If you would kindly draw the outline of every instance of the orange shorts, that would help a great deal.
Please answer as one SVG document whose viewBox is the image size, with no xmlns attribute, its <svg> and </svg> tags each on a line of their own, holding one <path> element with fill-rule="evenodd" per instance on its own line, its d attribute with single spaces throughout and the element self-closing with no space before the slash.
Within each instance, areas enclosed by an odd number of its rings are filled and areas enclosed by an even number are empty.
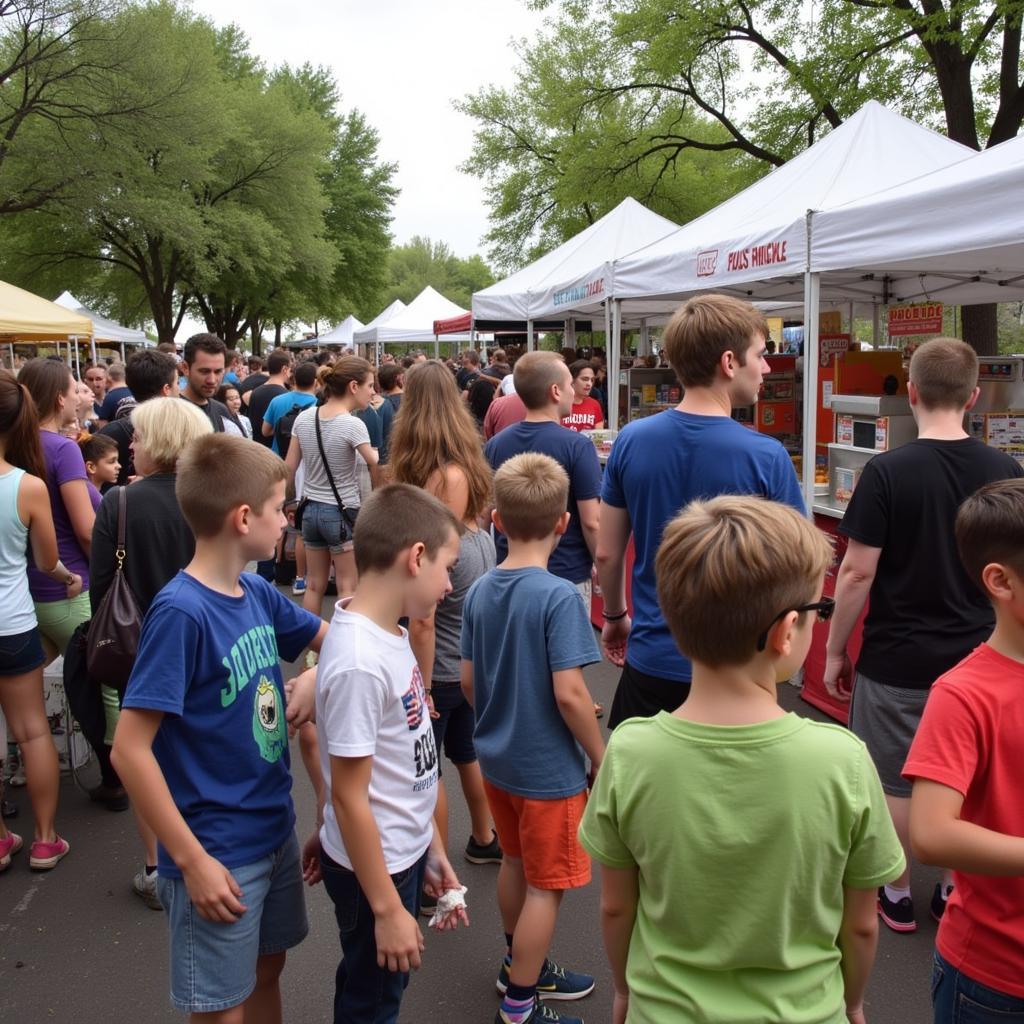
<svg viewBox="0 0 1024 1024">
<path fill-rule="evenodd" d="M 570 797 L 548 800 L 533 799 L 512 794 L 484 780 L 485 790 L 502 850 L 509 856 L 521 860 L 527 883 L 537 889 L 564 890 L 586 886 L 591 880 L 590 859 L 578 841 L 577 833 L 586 804 L 586 791 Z"/>
</svg>

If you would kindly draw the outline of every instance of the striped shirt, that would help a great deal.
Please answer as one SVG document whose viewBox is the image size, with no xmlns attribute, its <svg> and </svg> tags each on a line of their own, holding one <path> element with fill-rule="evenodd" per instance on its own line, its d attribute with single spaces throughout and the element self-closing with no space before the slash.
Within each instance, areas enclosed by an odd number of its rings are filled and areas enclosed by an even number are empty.
<svg viewBox="0 0 1024 1024">
<path fill-rule="evenodd" d="M 348 413 L 320 420 L 322 442 L 334 482 L 346 508 L 358 508 L 361 502 L 358 484 L 356 448 L 362 444 L 369 444 L 370 440 L 366 425 L 357 417 Z M 313 417 L 319 413 L 319 406 L 313 406 L 299 413 L 294 422 L 292 436 L 299 441 L 305 473 L 303 496 L 312 500 L 334 505 L 335 499 L 319 451 Z"/>
</svg>

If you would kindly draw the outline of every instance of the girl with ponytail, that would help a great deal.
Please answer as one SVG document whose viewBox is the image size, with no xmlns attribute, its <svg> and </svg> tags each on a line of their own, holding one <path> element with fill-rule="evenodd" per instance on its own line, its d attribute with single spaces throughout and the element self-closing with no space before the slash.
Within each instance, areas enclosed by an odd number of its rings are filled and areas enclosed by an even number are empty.
<svg viewBox="0 0 1024 1024">
<path fill-rule="evenodd" d="M 307 560 L 306 588 L 302 606 L 320 616 L 332 559 L 339 598 L 352 595 L 357 578 L 351 535 L 361 502 L 358 480 L 358 455 L 372 468 L 379 460 L 364 423 L 354 413 L 368 407 L 374 395 L 374 372 L 367 360 L 353 356 L 342 356 L 333 365 L 321 367 L 317 375 L 324 403 L 304 409 L 295 419 L 286 460 L 291 487 L 300 463 L 304 469 L 302 534 Z"/>
</svg>

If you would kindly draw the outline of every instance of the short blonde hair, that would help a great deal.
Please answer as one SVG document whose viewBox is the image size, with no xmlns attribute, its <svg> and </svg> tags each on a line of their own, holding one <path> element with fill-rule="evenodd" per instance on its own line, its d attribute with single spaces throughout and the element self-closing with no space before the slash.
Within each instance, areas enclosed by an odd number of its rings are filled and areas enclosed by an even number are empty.
<svg viewBox="0 0 1024 1024">
<path fill-rule="evenodd" d="M 543 351 L 526 352 L 517 360 L 513 373 L 515 391 L 525 406 L 530 410 L 541 409 L 547 405 L 550 388 L 562 380 L 566 363 L 558 353 Z"/>
<path fill-rule="evenodd" d="M 141 436 L 143 444 L 151 460 L 163 471 L 173 471 L 182 452 L 190 442 L 213 431 L 211 421 L 199 408 L 189 401 L 178 398 L 161 397 L 150 399 L 136 406 L 131 412 L 131 421 L 134 431 Z"/>
<path fill-rule="evenodd" d="M 832 547 L 821 532 L 791 507 L 756 497 L 724 496 L 688 504 L 666 527 L 655 563 L 659 605 L 679 649 L 689 658 L 711 667 L 746 664 L 755 656 L 758 640 L 777 615 L 817 599 L 816 589 L 833 558 Z"/>
<path fill-rule="evenodd" d="M 176 495 L 184 517 L 197 538 L 215 536 L 221 531 L 228 513 L 242 505 L 247 505 L 259 514 L 276 484 L 287 479 L 285 463 L 268 448 L 242 437 L 211 433 L 192 441 L 182 454 L 177 465 Z"/>
<path fill-rule="evenodd" d="M 921 404 L 927 410 L 959 410 L 964 408 L 970 399 L 978 379 L 978 356 L 974 349 L 964 342 L 954 338 L 942 337 L 927 341 L 915 350 L 911 358 L 908 376 L 917 389 Z"/>
<path fill-rule="evenodd" d="M 708 387 L 714 382 L 717 367 L 725 351 L 732 351 L 741 365 L 746 364 L 748 350 L 757 336 L 766 341 L 769 335 L 767 322 L 764 315 L 747 301 L 725 295 L 709 294 L 694 297 L 683 304 L 674 314 L 664 332 L 664 350 L 669 363 L 684 387 Z"/>
<path fill-rule="evenodd" d="M 510 539 L 524 541 L 539 540 L 552 535 L 559 518 L 568 510 L 569 479 L 563 467 L 551 457 L 537 453 L 524 453 L 513 457 L 501 465 L 494 477 L 495 504 L 504 532 Z"/>
</svg>

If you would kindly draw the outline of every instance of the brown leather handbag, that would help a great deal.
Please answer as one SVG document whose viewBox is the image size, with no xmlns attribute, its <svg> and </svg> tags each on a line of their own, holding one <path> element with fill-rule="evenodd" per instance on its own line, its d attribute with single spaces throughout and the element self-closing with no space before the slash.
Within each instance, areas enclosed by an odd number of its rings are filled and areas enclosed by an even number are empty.
<svg viewBox="0 0 1024 1024">
<path fill-rule="evenodd" d="M 115 552 L 117 563 L 113 580 L 91 621 L 89 628 L 86 659 L 89 675 L 95 680 L 123 693 L 131 673 L 138 647 L 143 618 L 136 598 L 124 574 L 126 526 L 126 487 L 121 486 L 118 495 L 117 544 Z"/>
</svg>

